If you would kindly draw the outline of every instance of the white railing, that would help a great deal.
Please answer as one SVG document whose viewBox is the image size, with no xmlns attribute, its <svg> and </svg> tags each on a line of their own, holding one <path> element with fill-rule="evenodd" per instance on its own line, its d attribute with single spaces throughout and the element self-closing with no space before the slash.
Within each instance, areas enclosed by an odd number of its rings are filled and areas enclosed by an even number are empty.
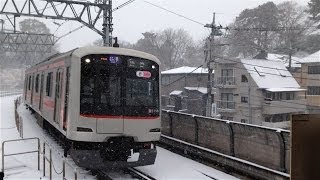
<svg viewBox="0 0 320 180">
<path fill-rule="evenodd" d="M 235 81 L 235 77 L 221 76 L 223 77 L 217 77 L 217 81 L 216 84 L 219 85 L 236 85 Z"/>
<path fill-rule="evenodd" d="M 221 100 L 217 101 L 217 107 L 221 109 L 235 109 L 235 102 L 233 101 L 224 101 Z"/>
</svg>

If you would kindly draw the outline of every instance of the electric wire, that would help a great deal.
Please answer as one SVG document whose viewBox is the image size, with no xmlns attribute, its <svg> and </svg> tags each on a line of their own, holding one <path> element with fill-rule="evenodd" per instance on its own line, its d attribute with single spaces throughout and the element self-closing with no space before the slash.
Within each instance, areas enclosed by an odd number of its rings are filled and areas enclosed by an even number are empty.
<svg viewBox="0 0 320 180">
<path fill-rule="evenodd" d="M 148 4 L 163 10 L 178 16 L 182 18 L 186 19 L 190 21 L 198 24 L 202 26 L 204 26 L 206 25 L 200 22 L 187 17 L 183 15 L 177 13 L 173 11 L 167 9 L 155 4 L 145 0 L 142 1 Z"/>
</svg>

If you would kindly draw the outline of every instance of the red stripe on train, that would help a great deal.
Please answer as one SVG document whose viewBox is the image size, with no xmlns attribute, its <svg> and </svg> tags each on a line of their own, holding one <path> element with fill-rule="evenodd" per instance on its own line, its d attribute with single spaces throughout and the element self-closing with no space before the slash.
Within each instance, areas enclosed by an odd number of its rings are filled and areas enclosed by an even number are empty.
<svg viewBox="0 0 320 180">
<path fill-rule="evenodd" d="M 156 119 L 160 117 L 158 116 L 154 117 L 150 117 L 134 116 L 119 116 L 103 115 L 91 115 L 85 114 L 81 114 L 79 115 L 83 117 L 96 118 L 112 119 L 121 119 L 119 118 L 128 119 Z"/>
</svg>

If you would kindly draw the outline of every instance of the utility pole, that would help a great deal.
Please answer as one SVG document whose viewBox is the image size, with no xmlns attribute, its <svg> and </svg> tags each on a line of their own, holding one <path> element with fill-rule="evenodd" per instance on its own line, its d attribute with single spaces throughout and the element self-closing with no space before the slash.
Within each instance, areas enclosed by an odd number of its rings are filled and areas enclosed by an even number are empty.
<svg viewBox="0 0 320 180">
<path fill-rule="evenodd" d="M 211 116 L 212 97 L 212 74 L 215 62 L 215 59 L 213 55 L 214 39 L 215 36 L 221 36 L 222 34 L 220 30 L 221 27 L 217 27 L 215 24 L 215 13 L 213 13 L 213 20 L 211 24 L 207 24 L 203 27 L 210 28 L 211 30 L 211 32 L 207 40 L 205 52 L 205 62 L 207 63 L 208 73 L 208 77 L 207 90 L 208 96 L 206 104 L 206 116 Z"/>
</svg>

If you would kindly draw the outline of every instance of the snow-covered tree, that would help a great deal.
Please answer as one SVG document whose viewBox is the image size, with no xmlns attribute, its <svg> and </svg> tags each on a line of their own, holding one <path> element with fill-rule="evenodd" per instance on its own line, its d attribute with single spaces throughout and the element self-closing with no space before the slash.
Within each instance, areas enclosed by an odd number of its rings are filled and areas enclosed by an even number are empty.
<svg viewBox="0 0 320 180">
<path fill-rule="evenodd" d="M 311 18 L 315 20 L 320 20 L 320 0 L 310 0 L 310 2 L 308 4 L 308 9 L 307 11 L 311 14 Z"/>
</svg>

